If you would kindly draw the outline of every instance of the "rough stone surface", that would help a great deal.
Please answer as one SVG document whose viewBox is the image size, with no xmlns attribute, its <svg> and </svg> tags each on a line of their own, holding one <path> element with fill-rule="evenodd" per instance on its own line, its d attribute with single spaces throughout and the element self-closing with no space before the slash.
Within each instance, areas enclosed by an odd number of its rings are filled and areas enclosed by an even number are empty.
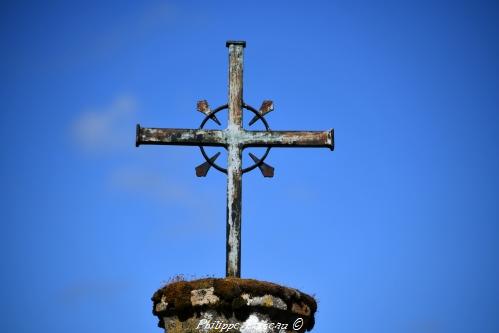
<svg viewBox="0 0 499 333">
<path fill-rule="evenodd" d="M 292 308 L 292 312 L 302 315 L 307 316 L 309 316 L 311 312 L 310 308 L 305 304 L 301 303 L 300 304 L 296 303 L 293 303 Z"/>
<path fill-rule="evenodd" d="M 241 297 L 245 300 L 247 305 L 250 306 L 258 306 L 271 307 L 275 307 L 282 310 L 287 310 L 287 306 L 284 301 L 280 298 L 272 296 L 273 295 L 268 295 L 252 297 L 248 294 L 242 294 Z"/>
<path fill-rule="evenodd" d="M 155 312 L 161 312 L 166 310 L 168 305 L 168 303 L 166 301 L 166 296 L 163 295 L 158 303 L 155 304 Z"/>
<path fill-rule="evenodd" d="M 181 321 L 176 317 L 164 317 L 165 332 L 170 333 L 211 333 L 215 332 L 246 333 L 272 333 L 303 332 L 303 330 L 294 330 L 292 324 L 273 322 L 269 316 L 259 313 L 253 313 L 249 315 L 247 319 L 243 321 L 239 320 L 234 317 L 228 318 L 213 311 L 201 312 L 198 316 Z"/>
<path fill-rule="evenodd" d="M 211 288 L 192 290 L 191 293 L 191 302 L 193 306 L 199 306 L 207 304 L 216 304 L 219 300 L 219 298 L 213 294 L 214 292 L 214 287 L 209 287 Z"/>
<path fill-rule="evenodd" d="M 304 332 L 313 328 L 314 322 L 314 316 L 317 306 L 315 300 L 310 296 L 294 289 L 267 282 L 248 279 L 232 278 L 217 279 L 212 278 L 189 281 L 179 281 L 171 283 L 157 291 L 153 296 L 153 312 L 159 319 L 158 326 L 165 328 L 165 332 L 174 333 L 203 332 L 207 333 L 218 332 L 266 333 L 281 332 Z"/>
</svg>

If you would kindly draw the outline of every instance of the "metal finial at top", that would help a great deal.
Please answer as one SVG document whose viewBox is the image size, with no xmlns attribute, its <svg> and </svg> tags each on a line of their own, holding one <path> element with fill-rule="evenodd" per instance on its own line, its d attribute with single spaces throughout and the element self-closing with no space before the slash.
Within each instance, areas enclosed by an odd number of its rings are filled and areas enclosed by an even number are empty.
<svg viewBox="0 0 499 333">
<path fill-rule="evenodd" d="M 229 47 L 231 45 L 241 45 L 244 49 L 246 46 L 246 41 L 242 41 L 228 40 L 226 43 L 226 47 Z"/>
</svg>

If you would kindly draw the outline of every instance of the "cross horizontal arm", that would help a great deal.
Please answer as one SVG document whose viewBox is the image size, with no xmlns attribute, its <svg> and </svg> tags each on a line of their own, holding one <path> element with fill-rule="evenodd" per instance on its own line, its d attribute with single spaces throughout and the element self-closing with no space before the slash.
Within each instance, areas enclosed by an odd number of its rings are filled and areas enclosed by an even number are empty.
<svg viewBox="0 0 499 333">
<path fill-rule="evenodd" d="M 217 130 L 189 129 L 150 128 L 142 128 L 137 124 L 136 141 L 136 147 L 143 144 L 154 145 L 171 145 L 194 146 L 226 146 L 226 140 L 223 131 Z"/>
<path fill-rule="evenodd" d="M 246 147 L 324 147 L 334 150 L 334 130 L 332 129 L 329 131 L 245 131 L 245 136 L 243 145 Z"/>
</svg>

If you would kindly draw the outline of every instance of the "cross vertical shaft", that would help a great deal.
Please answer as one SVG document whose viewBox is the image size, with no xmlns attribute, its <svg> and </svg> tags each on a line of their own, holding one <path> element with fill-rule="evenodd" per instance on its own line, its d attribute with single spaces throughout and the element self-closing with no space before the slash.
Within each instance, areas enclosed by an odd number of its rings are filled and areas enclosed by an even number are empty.
<svg viewBox="0 0 499 333">
<path fill-rule="evenodd" d="M 228 108 L 228 146 L 227 189 L 226 242 L 226 277 L 241 277 L 241 237 L 242 169 L 242 144 L 236 139 L 238 134 L 242 129 L 242 124 L 243 112 L 242 108 L 243 102 L 243 50 L 245 46 L 245 42 L 228 41 L 226 45 L 229 49 L 229 85 Z"/>
</svg>

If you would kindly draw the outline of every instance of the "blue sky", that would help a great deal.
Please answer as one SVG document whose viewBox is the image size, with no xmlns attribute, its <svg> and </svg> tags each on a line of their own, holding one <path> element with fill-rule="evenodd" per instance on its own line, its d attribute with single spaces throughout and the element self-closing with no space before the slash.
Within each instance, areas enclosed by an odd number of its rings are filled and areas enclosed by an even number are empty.
<svg viewBox="0 0 499 333">
<path fill-rule="evenodd" d="M 272 129 L 321 130 L 335 127 L 337 149 L 273 149 L 267 161 L 276 168 L 275 179 L 264 179 L 258 171 L 245 175 L 243 183 L 243 235 L 242 276 L 285 284 L 316 296 L 319 302 L 315 332 L 453 332 L 499 332 L 499 282 L 499 172 L 499 5 L 492 1 L 299 1 L 196 2 L 190 1 L 122 2 L 8 2 L 1 3 L 0 104 L 2 150 L 1 233 L 1 321 L 4 332 L 160 332 L 152 315 L 150 295 L 171 277 L 181 273 L 189 277 L 225 275 L 225 175 L 211 170 L 207 178 L 195 178 L 194 167 L 203 161 L 195 147 L 134 147 L 136 122 L 149 127 L 197 127 L 203 118 L 195 109 L 196 100 L 207 99 L 213 107 L 227 102 L 227 39 L 246 39 L 244 100 L 257 108 L 263 99 L 273 99 L 276 110 L 267 117 Z"/>
</svg>

